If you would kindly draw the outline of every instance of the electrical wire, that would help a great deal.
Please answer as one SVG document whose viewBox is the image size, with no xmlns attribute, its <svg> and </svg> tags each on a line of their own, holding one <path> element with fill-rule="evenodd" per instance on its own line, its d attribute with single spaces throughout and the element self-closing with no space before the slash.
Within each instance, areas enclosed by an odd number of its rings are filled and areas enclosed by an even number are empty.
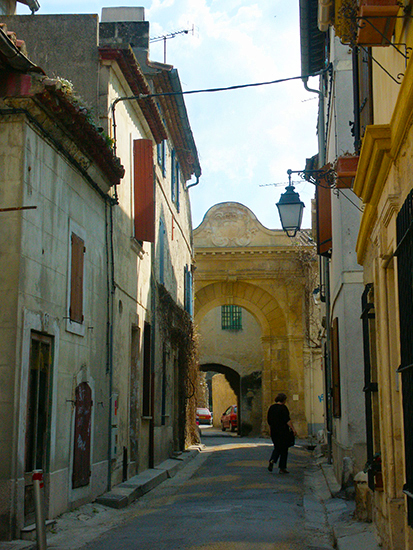
<svg viewBox="0 0 413 550">
<path fill-rule="evenodd" d="M 327 69 L 308 75 L 302 75 L 269 81 L 259 82 L 247 84 L 233 85 L 234 86 L 211 88 L 185 91 L 173 92 L 165 92 L 150 94 L 142 94 L 117 98 L 113 103 L 114 104 L 120 101 L 138 99 L 144 99 L 158 97 L 181 95 L 188 95 L 202 93 L 211 93 L 241 89 L 271 85 L 296 80 L 301 80 L 319 76 L 324 73 Z"/>
</svg>

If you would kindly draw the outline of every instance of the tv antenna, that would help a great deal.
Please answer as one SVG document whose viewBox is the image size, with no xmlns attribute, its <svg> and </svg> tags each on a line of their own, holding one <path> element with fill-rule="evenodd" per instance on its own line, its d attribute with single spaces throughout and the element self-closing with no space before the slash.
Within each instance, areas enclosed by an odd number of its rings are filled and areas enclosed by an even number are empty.
<svg viewBox="0 0 413 550">
<path fill-rule="evenodd" d="M 154 43 L 157 42 L 163 41 L 164 43 L 164 62 L 166 65 L 166 41 L 173 38 L 178 35 L 183 34 L 187 34 L 192 33 L 190 34 L 194 35 L 194 26 L 193 24 L 191 29 L 185 29 L 173 32 L 163 35 L 161 35 L 157 37 L 150 38 L 150 42 Z"/>
</svg>

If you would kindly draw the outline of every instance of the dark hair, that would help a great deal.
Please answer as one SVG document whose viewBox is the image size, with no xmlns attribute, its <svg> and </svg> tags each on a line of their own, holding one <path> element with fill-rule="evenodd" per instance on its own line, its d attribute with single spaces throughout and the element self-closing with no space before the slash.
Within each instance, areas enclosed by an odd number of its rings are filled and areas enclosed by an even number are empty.
<svg viewBox="0 0 413 550">
<path fill-rule="evenodd" d="M 281 393 L 278 394 L 275 399 L 275 402 L 283 403 L 287 400 L 287 396 L 286 394 L 281 392 Z"/>
</svg>

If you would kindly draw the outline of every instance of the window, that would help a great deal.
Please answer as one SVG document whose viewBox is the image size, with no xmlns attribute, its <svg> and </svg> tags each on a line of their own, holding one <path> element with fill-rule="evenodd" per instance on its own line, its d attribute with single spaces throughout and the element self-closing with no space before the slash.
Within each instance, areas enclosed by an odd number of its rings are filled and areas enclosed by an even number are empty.
<svg viewBox="0 0 413 550">
<path fill-rule="evenodd" d="M 155 196 L 153 154 L 153 145 L 151 140 L 144 139 L 134 140 L 134 236 L 136 240 L 140 241 L 155 242 Z"/>
<path fill-rule="evenodd" d="M 242 308 L 238 306 L 232 305 L 226 305 L 221 307 L 221 326 L 222 330 L 242 330 Z"/>
<path fill-rule="evenodd" d="M 176 154 L 174 150 L 172 150 L 171 159 L 171 196 L 172 200 L 176 207 L 179 213 L 179 209 L 180 203 L 179 204 L 180 196 L 179 198 L 180 181 L 180 173 L 179 162 L 177 161 Z"/>
<path fill-rule="evenodd" d="M 332 390 L 333 412 L 334 417 L 341 417 L 341 400 L 340 377 L 339 343 L 339 329 L 338 318 L 334 318 L 332 323 L 331 330 L 331 337 L 332 355 L 331 359 L 332 365 Z"/>
</svg>

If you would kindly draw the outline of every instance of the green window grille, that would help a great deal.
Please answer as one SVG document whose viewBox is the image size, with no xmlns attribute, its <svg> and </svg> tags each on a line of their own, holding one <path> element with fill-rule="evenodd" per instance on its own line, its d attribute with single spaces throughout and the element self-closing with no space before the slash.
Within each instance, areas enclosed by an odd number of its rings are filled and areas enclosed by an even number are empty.
<svg viewBox="0 0 413 550">
<path fill-rule="evenodd" d="M 230 305 L 226 305 L 221 307 L 221 322 L 222 330 L 242 330 L 242 308 L 238 306 Z"/>
</svg>

